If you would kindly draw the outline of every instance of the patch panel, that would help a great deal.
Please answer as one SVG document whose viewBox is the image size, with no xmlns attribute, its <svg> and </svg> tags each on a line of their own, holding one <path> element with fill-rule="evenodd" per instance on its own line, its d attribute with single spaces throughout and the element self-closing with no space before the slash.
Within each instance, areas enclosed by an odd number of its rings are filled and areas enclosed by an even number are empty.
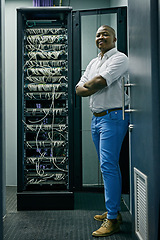
<svg viewBox="0 0 160 240">
<path fill-rule="evenodd" d="M 23 111 L 24 145 L 24 180 L 25 184 L 24 189 L 26 189 L 31 185 L 39 185 L 41 182 L 47 186 L 53 185 L 63 185 L 64 188 L 68 188 L 68 136 L 68 53 L 68 45 L 67 28 L 61 26 L 51 27 L 42 27 L 35 20 L 32 26 L 29 21 L 27 21 L 25 26 L 24 43 L 24 63 L 23 67 L 24 83 L 24 107 Z M 61 123 L 61 119 L 58 118 L 63 116 L 63 123 Z"/>
</svg>

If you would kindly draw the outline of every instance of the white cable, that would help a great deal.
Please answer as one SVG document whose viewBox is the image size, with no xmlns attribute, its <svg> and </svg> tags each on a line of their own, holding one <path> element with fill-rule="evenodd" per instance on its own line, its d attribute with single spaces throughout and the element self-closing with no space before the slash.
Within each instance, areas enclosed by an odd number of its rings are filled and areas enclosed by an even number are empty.
<svg viewBox="0 0 160 240">
<path fill-rule="evenodd" d="M 54 166 L 59 170 L 63 172 L 68 172 L 68 170 L 65 170 L 61 168 L 59 168 L 55 162 L 56 158 L 53 158 L 52 163 L 53 161 Z"/>
</svg>

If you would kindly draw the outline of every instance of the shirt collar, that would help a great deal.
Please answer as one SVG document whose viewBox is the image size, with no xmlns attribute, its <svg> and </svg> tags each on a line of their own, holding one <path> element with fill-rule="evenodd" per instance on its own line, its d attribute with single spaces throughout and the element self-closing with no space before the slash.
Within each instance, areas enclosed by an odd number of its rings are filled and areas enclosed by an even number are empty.
<svg viewBox="0 0 160 240">
<path fill-rule="evenodd" d="M 106 52 L 103 57 L 104 58 L 108 59 L 110 57 L 117 52 L 117 49 L 116 48 L 112 48 L 112 49 Z M 98 57 L 99 58 L 101 59 L 101 55 L 99 52 Z"/>
</svg>

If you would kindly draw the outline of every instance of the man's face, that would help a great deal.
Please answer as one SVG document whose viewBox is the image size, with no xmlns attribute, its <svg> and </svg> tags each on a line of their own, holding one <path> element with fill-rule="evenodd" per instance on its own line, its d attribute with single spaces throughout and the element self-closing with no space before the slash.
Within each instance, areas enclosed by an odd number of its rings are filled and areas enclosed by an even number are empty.
<svg viewBox="0 0 160 240">
<path fill-rule="evenodd" d="M 105 27 L 101 26 L 97 31 L 96 36 L 96 46 L 100 49 L 103 54 L 111 49 L 115 47 L 115 45 L 116 39 L 114 34 L 110 28 Z"/>
</svg>

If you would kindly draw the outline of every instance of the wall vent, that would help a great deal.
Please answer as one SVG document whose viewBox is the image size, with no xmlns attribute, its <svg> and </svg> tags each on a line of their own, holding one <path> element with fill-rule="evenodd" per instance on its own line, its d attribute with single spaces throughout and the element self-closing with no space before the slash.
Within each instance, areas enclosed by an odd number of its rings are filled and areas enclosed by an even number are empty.
<svg viewBox="0 0 160 240">
<path fill-rule="evenodd" d="M 140 172 L 138 169 L 134 168 L 134 181 L 135 199 L 135 231 L 140 240 L 148 240 L 148 200 L 147 181 L 147 176 Z"/>
</svg>

